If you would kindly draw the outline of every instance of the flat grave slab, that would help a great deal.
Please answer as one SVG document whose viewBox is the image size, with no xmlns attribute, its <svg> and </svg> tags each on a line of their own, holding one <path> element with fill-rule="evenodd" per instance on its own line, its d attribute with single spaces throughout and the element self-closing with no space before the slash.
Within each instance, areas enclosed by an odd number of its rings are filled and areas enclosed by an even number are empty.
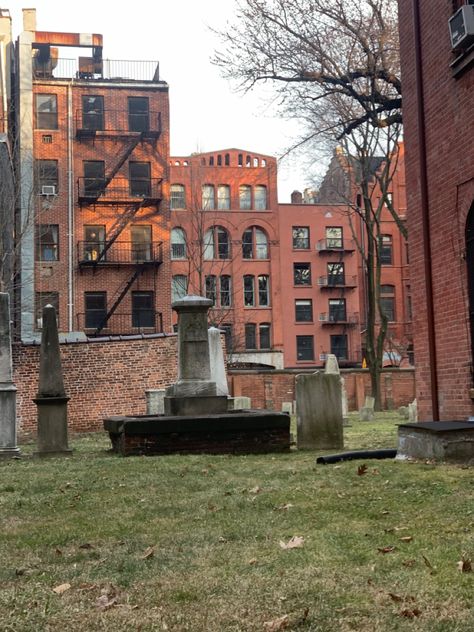
<svg viewBox="0 0 474 632">
<path fill-rule="evenodd" d="M 396 459 L 401 460 L 413 459 L 442 461 L 452 463 L 474 464 L 474 423 L 461 421 L 444 421 L 440 422 L 421 422 L 398 425 L 398 447 Z"/>
</svg>

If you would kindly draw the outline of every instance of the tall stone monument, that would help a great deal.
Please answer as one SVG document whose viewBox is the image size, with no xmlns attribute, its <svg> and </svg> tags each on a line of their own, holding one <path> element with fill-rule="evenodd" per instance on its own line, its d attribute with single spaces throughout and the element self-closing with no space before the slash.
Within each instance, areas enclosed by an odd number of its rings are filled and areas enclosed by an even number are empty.
<svg viewBox="0 0 474 632">
<path fill-rule="evenodd" d="M 16 444 L 17 439 L 16 434 L 16 392 L 17 390 L 12 381 L 12 361 L 10 320 L 9 297 L 9 293 L 0 293 L 0 458 L 5 457 L 10 457 L 19 455 L 20 451 Z"/>
<path fill-rule="evenodd" d="M 218 394 L 216 383 L 211 376 L 207 314 L 209 309 L 212 305 L 212 301 L 201 296 L 187 296 L 171 304 L 178 315 L 178 378 L 176 383 L 166 389 L 164 403 L 166 415 L 197 415 L 227 412 L 227 396 Z"/>
<path fill-rule="evenodd" d="M 224 355 L 221 338 L 221 330 L 215 327 L 210 327 L 208 331 L 209 339 L 210 365 L 211 375 L 211 379 L 216 382 L 217 395 L 223 395 L 228 396 L 229 394 Z"/>
<path fill-rule="evenodd" d="M 48 305 L 43 309 L 42 318 L 42 332 L 40 354 L 40 364 L 38 393 L 34 401 L 37 406 L 38 424 L 37 432 L 38 448 L 37 456 L 43 456 L 66 455 L 72 452 L 68 446 L 67 404 L 70 398 L 66 396 L 64 385 L 60 355 L 59 341 L 57 327 L 56 312 L 54 306 Z"/>
</svg>

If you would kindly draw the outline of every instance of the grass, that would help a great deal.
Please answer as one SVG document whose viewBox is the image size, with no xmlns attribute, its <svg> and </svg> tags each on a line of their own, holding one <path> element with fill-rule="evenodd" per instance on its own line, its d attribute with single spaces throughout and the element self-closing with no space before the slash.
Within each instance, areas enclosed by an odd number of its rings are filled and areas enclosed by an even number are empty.
<svg viewBox="0 0 474 632">
<path fill-rule="evenodd" d="M 470 631 L 474 629 L 473 572 L 460 572 L 457 562 L 474 556 L 474 481 L 472 469 L 426 463 L 400 463 L 389 460 L 342 463 L 317 467 L 314 452 L 261 456 L 185 456 L 120 458 L 109 453 L 107 437 L 97 434 L 73 439 L 74 456 L 62 459 L 38 460 L 29 457 L 35 446 L 24 446 L 24 458 L 0 463 L 0 628 L 1 632 L 193 630 L 206 632 L 272 630 L 265 622 L 280 621 L 272 629 L 316 631 L 389 630 Z M 396 413 L 366 424 L 353 420 L 345 435 L 346 449 L 396 446 Z M 304 537 L 303 547 L 283 550 L 278 542 L 288 542 L 294 535 Z M 71 585 L 60 595 L 52 590 L 62 584 Z M 357 474 L 362 463 L 368 467 L 364 475 Z"/>
</svg>

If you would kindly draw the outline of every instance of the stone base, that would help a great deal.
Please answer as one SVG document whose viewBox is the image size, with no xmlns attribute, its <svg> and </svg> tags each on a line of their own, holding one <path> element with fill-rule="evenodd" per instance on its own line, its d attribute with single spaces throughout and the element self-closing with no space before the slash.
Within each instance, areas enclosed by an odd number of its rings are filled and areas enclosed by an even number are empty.
<svg viewBox="0 0 474 632">
<path fill-rule="evenodd" d="M 49 451 L 44 451 L 40 452 L 38 451 L 33 453 L 33 456 L 37 458 L 46 458 L 53 457 L 68 456 L 72 455 L 73 450 L 68 448 L 68 449 L 63 450 Z"/>
<path fill-rule="evenodd" d="M 413 459 L 442 461 L 450 463 L 474 463 L 474 423 L 450 421 L 452 422 L 423 422 L 398 425 L 398 447 L 396 459 L 401 460 Z"/>
<path fill-rule="evenodd" d="M 3 447 L 5 448 L 0 448 L 0 459 L 5 458 L 12 458 L 17 457 L 21 455 L 20 449 L 17 447 Z"/>
<path fill-rule="evenodd" d="M 109 432 L 113 451 L 123 456 L 140 455 L 156 455 L 202 453 L 215 454 L 252 454 L 282 452 L 288 452 L 290 448 L 290 416 L 283 413 L 256 410 L 231 412 L 222 414 L 193 416 L 162 416 L 112 417 L 104 420 L 104 429 Z"/>
<path fill-rule="evenodd" d="M 174 416 L 190 416 L 225 413 L 228 409 L 227 396 L 203 396 L 171 397 L 165 396 L 164 401 L 164 409 L 165 415 Z"/>
<path fill-rule="evenodd" d="M 64 397 L 38 397 L 33 400 L 37 404 L 38 420 L 37 438 L 38 448 L 38 455 L 54 455 L 69 454 L 71 451 L 68 445 L 68 436 L 67 403 L 70 398 Z"/>
</svg>

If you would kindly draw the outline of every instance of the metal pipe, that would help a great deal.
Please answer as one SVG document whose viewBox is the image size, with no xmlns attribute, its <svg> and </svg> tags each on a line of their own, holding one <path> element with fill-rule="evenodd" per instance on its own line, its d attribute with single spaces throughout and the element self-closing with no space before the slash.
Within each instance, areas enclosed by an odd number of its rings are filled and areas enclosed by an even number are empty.
<svg viewBox="0 0 474 632">
<path fill-rule="evenodd" d="M 430 371 L 432 415 L 433 421 L 439 421 L 439 410 L 436 345 L 436 336 L 434 318 L 434 304 L 433 297 L 431 240 L 429 209 L 426 145 L 426 135 L 424 109 L 425 104 L 423 78 L 421 32 L 420 7 L 419 0 L 412 0 L 415 65 L 415 77 L 417 102 L 416 106 L 417 114 L 418 155 L 420 176 L 420 202 L 421 206 L 425 285 L 426 289 L 426 314 Z"/>
<path fill-rule="evenodd" d="M 72 102 L 72 83 L 68 83 L 67 88 L 67 144 L 67 161 L 68 165 L 67 169 L 68 189 L 68 269 L 67 273 L 68 277 L 68 332 L 74 331 L 74 290 L 73 286 L 74 280 L 73 270 L 74 260 L 74 255 L 73 251 L 74 245 L 74 212 L 73 165 L 73 125 Z"/>
<path fill-rule="evenodd" d="M 316 459 L 316 464 L 332 464 L 348 460 L 367 459 L 392 459 L 396 457 L 397 453 L 397 449 L 379 449 L 375 450 L 371 450 L 355 451 L 331 455 L 321 456 Z"/>
</svg>

